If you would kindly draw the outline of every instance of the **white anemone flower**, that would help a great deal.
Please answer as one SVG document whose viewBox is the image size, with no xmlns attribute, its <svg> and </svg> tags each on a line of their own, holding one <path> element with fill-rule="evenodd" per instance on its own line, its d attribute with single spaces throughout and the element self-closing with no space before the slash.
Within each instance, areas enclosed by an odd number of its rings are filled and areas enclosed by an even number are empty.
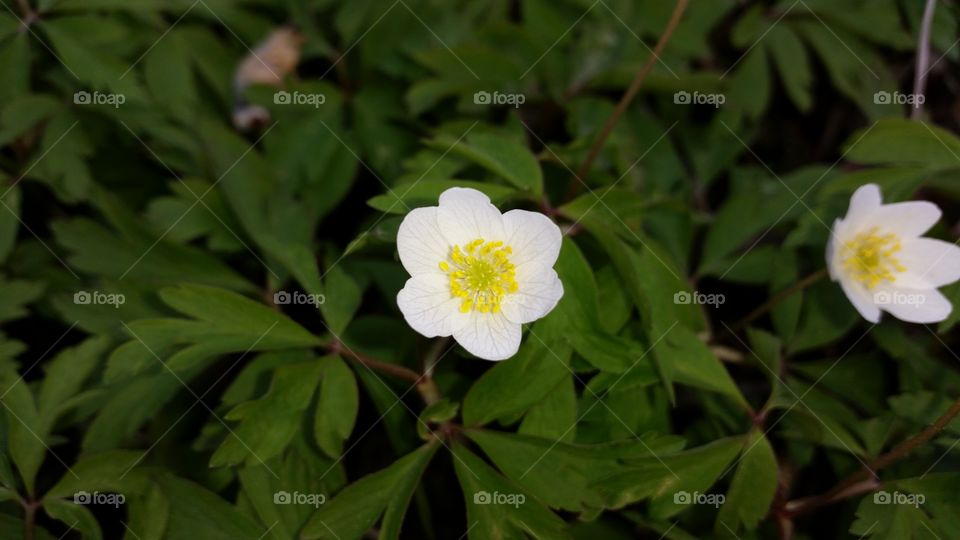
<svg viewBox="0 0 960 540">
<path fill-rule="evenodd" d="M 946 319 L 952 311 L 951 302 L 936 289 L 960 279 L 960 248 L 948 242 L 922 237 L 941 217 L 941 211 L 934 203 L 917 201 L 883 204 L 879 187 L 872 183 L 859 188 L 852 196 L 846 216 L 835 221 L 827 248 L 826 258 L 831 279 L 839 282 L 844 292 L 858 312 L 871 323 L 878 323 L 883 310 L 904 321 L 918 323 L 933 323 Z"/>
<path fill-rule="evenodd" d="M 470 353 L 483 359 L 496 361 L 506 359 L 517 353 L 521 340 L 521 325 L 542 318 L 553 309 L 563 295 L 563 287 L 553 266 L 558 257 L 562 239 L 559 227 L 543 214 L 521 210 L 512 210 L 502 214 L 482 192 L 465 188 L 450 188 L 439 196 L 439 206 L 417 208 L 408 213 L 399 227 L 397 242 L 400 261 L 411 276 L 397 296 L 398 305 L 406 321 L 414 330 L 427 337 L 451 336 Z"/>
</svg>

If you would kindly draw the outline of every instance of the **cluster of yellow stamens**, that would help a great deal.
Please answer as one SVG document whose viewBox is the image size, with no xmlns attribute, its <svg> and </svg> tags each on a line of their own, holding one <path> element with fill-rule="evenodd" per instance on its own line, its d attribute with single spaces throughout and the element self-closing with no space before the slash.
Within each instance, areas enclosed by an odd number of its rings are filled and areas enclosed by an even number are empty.
<svg viewBox="0 0 960 540">
<path fill-rule="evenodd" d="M 895 273 L 907 271 L 894 255 L 901 250 L 901 242 L 899 236 L 893 233 L 883 234 L 877 234 L 877 226 L 866 232 L 857 234 L 854 239 L 843 244 L 842 261 L 843 267 L 857 280 L 864 284 L 870 290 L 882 281 L 892 282 L 896 280 Z"/>
<path fill-rule="evenodd" d="M 482 239 L 476 239 L 462 246 L 454 246 L 451 250 L 448 260 L 439 262 L 439 268 L 448 274 L 451 294 L 463 299 L 459 310 L 464 313 L 474 310 L 484 313 L 498 313 L 506 295 L 516 292 L 518 288 L 516 280 L 515 267 L 510 261 L 509 257 L 512 253 L 512 247 L 503 245 L 502 241 L 486 241 Z"/>
</svg>

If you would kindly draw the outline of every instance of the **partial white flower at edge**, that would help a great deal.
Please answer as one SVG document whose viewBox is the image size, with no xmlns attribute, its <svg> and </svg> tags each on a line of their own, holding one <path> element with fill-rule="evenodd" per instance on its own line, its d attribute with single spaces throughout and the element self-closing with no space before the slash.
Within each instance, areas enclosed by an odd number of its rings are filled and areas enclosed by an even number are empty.
<svg viewBox="0 0 960 540">
<path fill-rule="evenodd" d="M 401 263 L 411 276 L 397 296 L 398 305 L 406 321 L 414 330 L 427 337 L 451 336 L 470 353 L 483 359 L 497 361 L 509 358 L 517 352 L 521 341 L 521 325 L 541 318 L 552 310 L 563 295 L 563 286 L 553 268 L 559 254 L 562 238 L 559 227 L 543 214 L 522 210 L 512 210 L 502 214 L 483 193 L 473 189 L 451 188 L 440 195 L 439 206 L 417 208 L 408 213 L 399 227 L 397 245 Z"/>
<path fill-rule="evenodd" d="M 844 292 L 858 312 L 871 323 L 879 322 L 882 310 L 904 321 L 916 323 L 934 323 L 946 319 L 952 311 L 951 302 L 936 289 L 960 279 L 960 248 L 948 242 L 922 237 L 941 217 L 941 211 L 935 204 L 924 201 L 911 201 L 883 205 L 879 186 L 867 183 L 852 195 L 846 217 L 835 221 L 827 248 L 826 259 L 831 279 L 839 282 Z"/>
</svg>

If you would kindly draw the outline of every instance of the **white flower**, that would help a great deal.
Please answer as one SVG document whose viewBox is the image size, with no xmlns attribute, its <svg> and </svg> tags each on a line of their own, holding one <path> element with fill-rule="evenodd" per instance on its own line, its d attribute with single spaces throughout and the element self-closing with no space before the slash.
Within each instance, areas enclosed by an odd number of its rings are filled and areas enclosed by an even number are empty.
<svg viewBox="0 0 960 540">
<path fill-rule="evenodd" d="M 517 352 L 521 339 L 521 325 L 543 317 L 553 309 L 563 294 L 563 287 L 553 267 L 559 253 L 562 237 L 559 227 L 543 214 L 521 210 L 512 210 L 502 214 L 483 193 L 473 189 L 451 188 L 440 195 L 439 206 L 418 208 L 408 213 L 401 224 L 396 237 L 400 261 L 411 276 L 397 296 L 398 305 L 410 327 L 427 337 L 453 336 L 460 345 L 475 356 L 489 360 L 505 360 Z"/>
<path fill-rule="evenodd" d="M 940 219 L 941 211 L 935 204 L 921 200 L 883 205 L 879 187 L 873 183 L 862 186 L 853 194 L 846 217 L 835 220 L 826 255 L 831 280 L 839 281 L 844 292 L 860 314 L 870 322 L 878 323 L 883 309 L 904 322 L 932 323 L 947 319 L 952 309 L 951 302 L 936 289 L 960 279 L 960 248 L 949 242 L 920 237 Z"/>
</svg>

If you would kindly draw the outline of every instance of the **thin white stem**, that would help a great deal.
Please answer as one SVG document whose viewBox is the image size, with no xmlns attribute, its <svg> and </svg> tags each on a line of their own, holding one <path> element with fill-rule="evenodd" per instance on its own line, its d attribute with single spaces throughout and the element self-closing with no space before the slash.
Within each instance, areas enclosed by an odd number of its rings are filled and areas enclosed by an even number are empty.
<svg viewBox="0 0 960 540">
<path fill-rule="evenodd" d="M 921 98 L 925 90 L 927 75 L 929 70 L 930 48 L 930 35 L 936 4 L 936 0 L 927 0 L 921 24 L 918 40 L 913 93 L 914 104 L 911 113 L 911 119 L 920 119 L 925 98 Z"/>
</svg>

